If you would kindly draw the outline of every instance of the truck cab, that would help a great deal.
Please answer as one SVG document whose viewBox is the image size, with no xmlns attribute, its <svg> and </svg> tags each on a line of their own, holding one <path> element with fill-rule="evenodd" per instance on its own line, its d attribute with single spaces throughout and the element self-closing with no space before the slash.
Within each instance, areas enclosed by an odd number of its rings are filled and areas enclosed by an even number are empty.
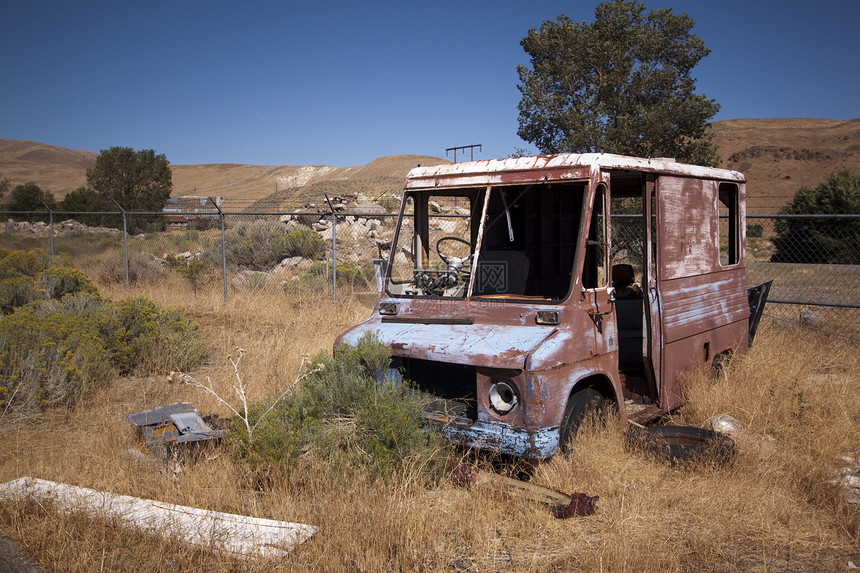
<svg viewBox="0 0 860 573">
<path fill-rule="evenodd" d="M 546 459 L 567 446 L 588 409 L 613 402 L 622 421 L 646 422 L 682 405 L 679 374 L 685 370 L 709 365 L 748 345 L 749 309 L 744 257 L 745 179 L 739 172 L 681 164 L 669 159 L 647 159 L 605 154 L 561 154 L 417 167 L 407 175 L 398 222 L 384 270 L 381 294 L 371 316 L 341 335 L 336 344 L 353 344 L 370 331 L 392 350 L 391 370 L 379 373 L 380 379 L 396 383 L 403 379 L 436 398 L 426 417 L 441 425 L 447 438 L 465 445 L 532 459 Z"/>
</svg>

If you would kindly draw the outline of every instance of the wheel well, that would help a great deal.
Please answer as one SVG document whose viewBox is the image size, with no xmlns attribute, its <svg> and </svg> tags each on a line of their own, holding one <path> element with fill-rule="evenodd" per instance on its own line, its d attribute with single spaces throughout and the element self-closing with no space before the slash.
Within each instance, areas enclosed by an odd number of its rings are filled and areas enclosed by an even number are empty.
<svg viewBox="0 0 860 573">
<path fill-rule="evenodd" d="M 617 398 L 610 380 L 605 376 L 598 374 L 594 374 L 579 381 L 574 385 L 568 398 L 578 391 L 590 387 L 601 393 L 605 399 L 610 400 L 617 404 Z"/>
</svg>

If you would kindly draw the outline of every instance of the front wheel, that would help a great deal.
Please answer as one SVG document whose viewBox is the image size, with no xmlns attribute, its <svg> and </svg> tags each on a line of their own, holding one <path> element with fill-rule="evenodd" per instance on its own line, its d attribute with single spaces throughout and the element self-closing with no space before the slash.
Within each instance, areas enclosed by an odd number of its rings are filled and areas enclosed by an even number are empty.
<svg viewBox="0 0 860 573">
<path fill-rule="evenodd" d="M 601 414 L 605 404 L 605 397 L 599 392 L 593 388 L 589 387 L 574 392 L 571 396 L 566 407 L 559 432 L 559 447 L 562 454 L 571 451 L 571 441 L 577 434 L 582 423 L 590 413 Z"/>
</svg>

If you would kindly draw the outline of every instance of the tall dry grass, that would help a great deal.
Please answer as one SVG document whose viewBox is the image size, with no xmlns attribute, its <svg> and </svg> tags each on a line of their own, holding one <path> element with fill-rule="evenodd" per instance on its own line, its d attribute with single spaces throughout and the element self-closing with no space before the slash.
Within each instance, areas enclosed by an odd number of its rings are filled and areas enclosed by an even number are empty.
<svg viewBox="0 0 860 573">
<path fill-rule="evenodd" d="M 834 460 L 860 446 L 858 356 L 854 345 L 765 324 L 752 350 L 732 363 L 721 378 L 693 372 L 684 385 L 690 403 L 671 417 L 673 422 L 706 426 L 714 415 L 728 413 L 745 425 L 737 439 L 738 455 L 732 466 L 673 467 L 627 448 L 621 427 L 587 428 L 570 455 L 557 457 L 537 468 L 532 481 L 562 491 L 601 496 L 594 516 L 557 520 L 542 506 L 487 488 L 464 489 L 427 479 L 420 461 L 388 480 L 371 482 L 358 473 L 343 475 L 310 456 L 295 470 L 260 489 L 247 479 L 247 472 L 226 452 L 213 448 L 162 473 L 125 452 L 137 445 L 126 414 L 179 400 L 192 401 L 201 411 L 227 413 L 215 399 L 187 385 L 170 385 L 159 371 L 146 378 L 121 378 L 71 409 L 0 421 L 0 481 L 31 476 L 173 503 L 317 525 L 320 532 L 283 560 L 240 561 L 217 553 L 190 549 L 179 542 L 136 533 L 105 519 L 65 514 L 53 506 L 27 501 L 0 504 L 0 534 L 15 540 L 45 569 L 60 571 L 575 571 L 842 571 L 850 560 L 860 564 L 857 508 L 844 503 L 829 484 Z M 198 323 L 213 358 L 193 374 L 197 379 L 208 377 L 223 396 L 230 396 L 234 373 L 226 358 L 237 346 L 246 350 L 240 369 L 254 401 L 277 393 L 296 378 L 302 355 L 329 349 L 337 333 L 370 313 L 366 304 L 342 298 L 333 308 L 329 292 L 278 294 L 233 293 L 226 305 L 219 294 L 193 297 L 178 283 L 135 286 L 135 293 L 164 306 L 179 306 Z M 127 296 L 123 288 L 100 286 L 103 295 L 116 299 Z"/>
</svg>

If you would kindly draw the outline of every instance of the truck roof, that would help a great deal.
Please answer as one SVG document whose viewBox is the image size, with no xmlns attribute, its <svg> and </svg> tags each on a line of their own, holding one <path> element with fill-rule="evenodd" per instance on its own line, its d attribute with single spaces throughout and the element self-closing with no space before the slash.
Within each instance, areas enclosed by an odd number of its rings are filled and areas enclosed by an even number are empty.
<svg viewBox="0 0 860 573">
<path fill-rule="evenodd" d="M 707 179 L 729 180 L 741 183 L 745 182 L 744 174 L 736 171 L 681 163 L 669 158 L 640 158 L 613 154 L 593 153 L 580 154 L 565 153 L 559 154 L 483 160 L 412 168 L 406 177 L 406 188 L 423 188 L 429 180 L 445 180 L 446 186 L 470 183 L 485 179 L 488 184 L 543 179 L 563 179 L 574 176 L 574 172 L 605 170 L 640 171 L 661 173 Z M 510 179 L 502 174 L 518 174 Z"/>
</svg>

